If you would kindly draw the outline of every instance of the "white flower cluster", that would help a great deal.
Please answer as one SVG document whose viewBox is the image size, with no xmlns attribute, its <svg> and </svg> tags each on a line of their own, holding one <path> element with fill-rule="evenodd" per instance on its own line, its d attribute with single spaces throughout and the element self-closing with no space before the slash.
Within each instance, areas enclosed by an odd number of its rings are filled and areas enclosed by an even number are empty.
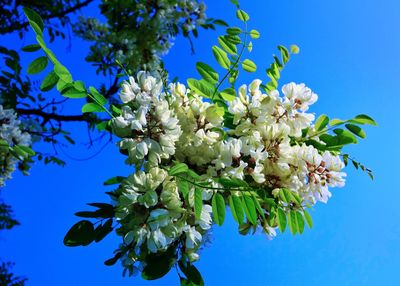
<svg viewBox="0 0 400 286">
<path fill-rule="evenodd" d="M 13 109 L 4 109 L 2 105 L 0 105 L 0 139 L 6 141 L 9 146 L 19 145 L 24 146 L 31 146 L 31 137 L 29 133 L 21 131 L 21 123 L 18 119 Z M 8 152 L 8 148 L 1 148 L 0 151 L 0 187 L 4 186 L 5 180 L 10 179 L 13 172 L 15 171 L 18 160 L 16 157 Z"/>
<path fill-rule="evenodd" d="M 113 132 L 121 138 L 119 145 L 122 152 L 128 155 L 127 163 L 135 165 L 137 171 L 126 179 L 115 193 L 116 215 L 121 224 L 119 232 L 124 238 L 124 247 L 133 245 L 133 250 L 122 259 L 126 268 L 138 261 L 141 251 L 145 249 L 152 253 L 165 250 L 171 246 L 184 241 L 184 248 L 189 260 L 198 259 L 197 251 L 204 235 L 211 228 L 213 215 L 210 201 L 216 190 L 223 186 L 216 182 L 221 178 L 243 180 L 254 186 L 271 190 L 273 195 L 284 187 L 299 195 L 305 203 L 314 204 L 318 201 L 326 202 L 331 195 L 327 187 L 343 186 L 345 174 L 341 171 L 344 166 L 339 157 L 327 152 L 321 152 L 312 146 L 301 143 L 302 130 L 308 128 L 313 129 L 314 114 L 307 113 L 309 106 L 317 101 L 317 95 L 303 84 L 290 83 L 282 87 L 282 97 L 277 90 L 266 94 L 260 91 L 261 80 L 255 80 L 248 86 L 244 85 L 239 88 L 239 96 L 234 100 L 227 103 L 229 112 L 233 115 L 233 128 L 228 128 L 224 123 L 224 117 L 216 105 L 205 100 L 179 83 L 169 85 L 169 92 L 162 92 L 162 83 L 144 72 L 140 72 L 136 79 L 132 77 L 122 87 L 120 95 L 123 104 L 122 115 L 112 120 Z M 168 175 L 167 171 L 176 161 L 184 163 L 201 176 L 202 180 L 210 182 L 212 188 L 202 188 L 202 207 L 200 219 L 196 219 L 193 213 L 195 186 L 189 184 L 188 194 L 182 193 L 178 187 L 180 178 Z M 275 226 L 263 226 L 267 235 L 275 236 Z"/>
</svg>

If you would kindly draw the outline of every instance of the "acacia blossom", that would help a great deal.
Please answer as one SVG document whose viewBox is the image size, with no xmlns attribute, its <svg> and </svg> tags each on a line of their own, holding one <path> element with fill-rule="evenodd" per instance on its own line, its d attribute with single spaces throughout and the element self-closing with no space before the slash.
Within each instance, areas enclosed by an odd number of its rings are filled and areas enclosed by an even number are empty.
<svg viewBox="0 0 400 286">
<path fill-rule="evenodd" d="M 124 180 L 112 196 L 116 207 L 116 216 L 122 227 L 117 231 L 124 237 L 125 247 L 130 245 L 130 254 L 122 260 L 125 267 L 132 267 L 136 260 L 142 263 L 139 257 L 145 246 L 150 254 L 165 250 L 183 240 L 187 258 L 192 261 L 198 259 L 198 251 L 203 239 L 213 224 L 213 211 L 210 200 L 223 186 L 217 178 L 246 180 L 254 186 L 270 190 L 276 198 L 280 189 L 285 188 L 298 195 L 305 204 L 314 205 L 317 201 L 326 202 L 331 195 L 328 187 L 343 187 L 345 175 L 342 171 L 344 165 L 338 156 L 327 151 L 322 153 L 312 146 L 301 141 L 302 130 L 306 128 L 313 129 L 314 114 L 307 112 L 318 96 L 303 84 L 290 83 L 282 87 L 282 95 L 276 90 L 264 94 L 260 89 L 261 80 L 254 80 L 249 86 L 243 85 L 238 90 L 239 96 L 227 103 L 227 109 L 233 116 L 233 128 L 225 126 L 223 116 L 218 113 L 214 104 L 204 100 L 195 92 L 178 83 L 170 84 L 168 90 L 162 90 L 162 81 L 145 72 L 139 72 L 136 78 L 132 77 L 122 85 L 120 95 L 123 105 L 121 115 L 112 120 L 113 132 L 121 138 L 118 144 L 122 153 L 127 155 L 126 163 L 135 166 L 136 172 Z M 209 187 L 200 188 L 188 183 L 184 193 L 178 186 L 183 179 L 178 176 L 169 175 L 168 170 L 175 162 L 182 162 L 190 166 Z M 276 226 L 264 221 L 262 229 L 269 238 L 276 236 Z M 203 202 L 197 220 L 194 215 L 196 198 L 200 194 Z"/>
<path fill-rule="evenodd" d="M 0 139 L 4 140 L 11 147 L 18 145 L 21 146 L 30 146 L 32 142 L 30 134 L 21 130 L 21 122 L 17 119 L 17 115 L 13 109 L 4 109 L 2 105 L 0 105 Z M 16 166 L 19 160 L 22 160 L 22 158 L 18 158 L 14 155 L 9 152 L 7 148 L 3 149 L 3 147 L 0 151 L 0 166 L 1 170 L 0 175 L 0 187 L 4 186 L 5 180 L 12 178 L 12 173 L 16 170 Z"/>
</svg>

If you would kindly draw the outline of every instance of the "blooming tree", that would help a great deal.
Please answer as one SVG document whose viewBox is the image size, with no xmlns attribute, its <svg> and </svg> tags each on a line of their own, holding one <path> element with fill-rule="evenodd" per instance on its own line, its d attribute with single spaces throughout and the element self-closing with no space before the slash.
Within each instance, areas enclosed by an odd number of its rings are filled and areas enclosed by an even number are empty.
<svg viewBox="0 0 400 286">
<path fill-rule="evenodd" d="M 236 15 L 244 27 L 227 27 L 226 34 L 218 38 L 219 45 L 211 48 L 217 63 L 226 71 L 221 75 L 211 66 L 202 62 L 195 64 L 201 79 L 188 79 L 186 84 L 169 81 L 165 71 L 150 70 L 133 73 L 125 68 L 127 78 L 119 92 L 119 102 L 111 102 L 93 87 L 87 88 L 82 81 L 75 80 L 64 65 L 60 63 L 45 42 L 40 17 L 30 9 L 24 10 L 45 57 L 54 64 L 54 72 L 57 76 L 57 88 L 64 97 L 85 98 L 87 102 L 82 107 L 82 113 L 103 112 L 109 119 L 98 124 L 98 129 L 110 132 L 118 139 L 117 147 L 125 157 L 125 163 L 132 166 L 135 171 L 127 176 L 117 176 L 106 181 L 104 185 L 118 185 L 109 193 L 111 203 L 89 203 L 95 210 L 77 212 L 76 216 L 85 218 L 72 226 L 63 242 L 68 246 L 85 246 L 100 241 L 113 230 L 121 237 L 121 242 L 105 265 L 112 265 L 120 260 L 124 276 L 140 273 L 143 278 L 151 280 L 163 277 L 176 264 L 181 285 L 204 285 L 203 279 L 193 263 L 199 259 L 199 249 L 203 246 L 212 227 L 224 223 L 227 205 L 242 235 L 259 230 L 271 239 L 287 228 L 294 234 L 301 234 L 307 225 L 312 228 L 312 219 L 307 209 L 319 202 L 326 203 L 331 196 L 330 188 L 344 186 L 346 174 L 342 171 L 349 160 L 363 169 L 372 177 L 372 172 L 343 152 L 343 147 L 365 137 L 362 125 L 377 125 L 368 115 L 358 115 L 349 120 L 329 119 L 325 114 L 316 118 L 310 109 L 319 97 L 305 85 L 292 82 L 279 87 L 278 82 L 282 70 L 292 55 L 300 51 L 295 44 L 289 48 L 278 46 L 279 54 L 267 70 L 267 82 L 256 79 L 246 85 L 240 84 L 239 74 L 243 72 L 255 72 L 258 66 L 245 55 L 253 48 L 252 41 L 260 37 L 259 31 L 248 28 L 249 15 L 241 9 L 236 1 L 232 1 L 237 7 Z"/>
</svg>

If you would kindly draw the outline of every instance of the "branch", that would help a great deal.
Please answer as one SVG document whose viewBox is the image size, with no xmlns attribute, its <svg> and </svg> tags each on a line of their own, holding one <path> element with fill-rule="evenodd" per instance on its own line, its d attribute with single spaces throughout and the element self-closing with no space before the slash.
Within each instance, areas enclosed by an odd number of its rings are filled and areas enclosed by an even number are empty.
<svg viewBox="0 0 400 286">
<path fill-rule="evenodd" d="M 86 0 L 86 1 L 79 3 L 78 4 L 67 9 L 54 14 L 46 15 L 41 18 L 44 20 L 49 20 L 55 18 L 61 18 L 65 16 L 70 13 L 74 12 L 90 4 L 94 0 Z M 24 23 L 19 23 L 10 27 L 9 29 L 0 30 L 0 34 L 5 34 L 9 33 L 26 28 L 29 24 L 29 22 L 22 22 Z"/>
<path fill-rule="evenodd" d="M 92 118 L 86 114 L 78 115 L 62 115 L 54 113 L 48 113 L 41 110 L 33 109 L 16 109 L 17 114 L 20 115 L 36 115 L 41 117 L 46 120 L 44 121 L 54 120 L 58 121 L 75 122 L 89 122 L 94 118 Z"/>
</svg>

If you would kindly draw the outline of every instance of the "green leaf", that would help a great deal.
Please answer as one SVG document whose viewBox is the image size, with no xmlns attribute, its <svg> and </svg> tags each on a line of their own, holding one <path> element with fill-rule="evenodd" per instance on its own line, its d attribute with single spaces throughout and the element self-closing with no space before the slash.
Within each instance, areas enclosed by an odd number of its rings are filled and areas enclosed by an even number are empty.
<svg viewBox="0 0 400 286">
<path fill-rule="evenodd" d="M 242 203 L 241 198 L 235 195 L 230 195 L 228 198 L 230 208 L 234 219 L 238 224 L 242 224 L 244 220 L 244 212 Z"/>
<path fill-rule="evenodd" d="M 177 182 L 178 189 L 182 194 L 185 199 L 186 199 L 189 192 L 189 184 L 186 180 L 180 179 L 178 177 Z"/>
<path fill-rule="evenodd" d="M 218 63 L 220 64 L 222 68 L 227 69 L 229 69 L 231 64 L 231 63 L 227 55 L 227 53 L 217 46 L 213 46 L 212 48 L 213 54 Z"/>
<path fill-rule="evenodd" d="M 54 87 L 57 83 L 59 79 L 59 78 L 55 72 L 53 71 L 51 71 L 44 79 L 41 84 L 40 86 L 40 90 L 45 91 L 49 91 L 54 88 Z"/>
<path fill-rule="evenodd" d="M 213 24 L 222 26 L 227 27 L 229 26 L 228 23 L 220 19 L 217 19 L 213 21 Z"/>
<path fill-rule="evenodd" d="M 106 130 L 107 130 L 108 122 L 109 121 L 105 121 L 98 123 L 96 126 L 97 130 L 101 131 Z"/>
<path fill-rule="evenodd" d="M 244 22 L 248 21 L 250 17 L 249 16 L 246 12 L 240 9 L 238 9 L 236 13 L 237 18 L 240 20 Z"/>
<path fill-rule="evenodd" d="M 302 234 L 304 230 L 304 219 L 302 215 L 299 211 L 296 211 L 295 214 L 296 218 L 297 228 L 299 233 Z"/>
<path fill-rule="evenodd" d="M 377 124 L 370 116 L 363 114 L 359 114 L 361 115 L 357 115 L 354 119 L 350 120 L 351 122 L 359 124 L 367 124 L 375 126 L 377 126 Z"/>
<path fill-rule="evenodd" d="M 23 151 L 23 152 L 28 155 L 25 156 L 29 157 L 34 156 L 36 154 L 30 147 L 22 145 L 17 145 L 13 147 L 15 148 L 13 149 L 18 148 Z"/>
<path fill-rule="evenodd" d="M 211 98 L 213 94 L 213 91 L 210 90 L 208 84 L 207 86 L 204 82 L 191 78 L 190 77 L 187 81 L 189 88 L 194 91 L 194 92 L 200 96 L 207 98 Z"/>
<path fill-rule="evenodd" d="M 25 7 L 24 6 L 23 11 L 28 19 L 30 24 L 37 34 L 42 34 L 44 28 L 44 24 L 42 19 L 38 13 L 37 13 L 33 10 L 27 7 Z M 32 26 L 36 26 L 35 28 Z"/>
<path fill-rule="evenodd" d="M 46 56 L 42 56 L 32 61 L 34 62 L 31 62 L 27 69 L 27 73 L 31 75 L 37 74 L 44 70 L 47 67 L 48 63 L 48 59 Z"/>
<path fill-rule="evenodd" d="M 69 98 L 83 98 L 87 97 L 87 93 L 85 92 L 80 91 L 70 85 L 69 87 L 67 83 L 67 87 L 62 89 L 61 91 L 60 91 L 63 96 Z M 57 89 L 59 89 L 59 86 L 58 86 L 60 82 L 64 84 L 65 82 L 61 80 L 60 79 L 57 85 Z"/>
<path fill-rule="evenodd" d="M 117 252 L 114 257 L 111 258 L 105 261 L 104 264 L 107 266 L 111 266 L 115 264 L 122 255 L 122 253 L 121 252 Z"/>
<path fill-rule="evenodd" d="M 55 72 L 61 80 L 67 83 L 72 83 L 72 76 L 66 67 L 59 63 L 54 66 L 54 70 Z"/>
<path fill-rule="evenodd" d="M 222 48 L 223 50 L 232 55 L 237 55 L 237 49 L 236 45 L 230 42 L 227 38 L 223 36 L 219 36 L 218 38 L 218 42 Z"/>
<path fill-rule="evenodd" d="M 218 181 L 218 183 L 222 184 L 225 188 L 235 188 L 244 187 L 248 187 L 248 185 L 246 181 L 236 178 L 219 178 Z"/>
<path fill-rule="evenodd" d="M 359 126 L 352 124 L 346 124 L 345 127 L 351 132 L 359 137 L 364 139 L 365 137 L 366 139 L 366 134 Z"/>
<path fill-rule="evenodd" d="M 228 27 L 226 31 L 228 35 L 234 36 L 238 35 L 242 33 L 242 29 L 238 27 Z"/>
<path fill-rule="evenodd" d="M 142 278 L 146 280 L 155 280 L 160 278 L 164 276 L 168 273 L 175 262 L 175 260 L 168 251 L 167 253 L 163 253 L 160 255 L 155 254 L 151 255 L 147 255 L 151 257 L 151 258 L 146 259 L 146 265 L 143 269 L 142 274 Z"/>
<path fill-rule="evenodd" d="M 257 223 L 257 211 L 253 201 L 252 197 L 246 194 L 242 194 L 243 202 L 243 204 L 247 219 L 254 225 L 258 224 Z"/>
<path fill-rule="evenodd" d="M 107 103 L 107 99 L 102 95 L 98 92 L 96 88 L 92 86 L 91 87 L 90 85 L 89 90 L 91 94 L 99 104 L 99 105 L 103 105 L 102 106 L 106 104 Z"/>
<path fill-rule="evenodd" d="M 202 191 L 201 189 L 196 187 L 194 191 L 194 205 L 195 217 L 198 221 L 200 219 L 203 205 L 202 195 Z"/>
<path fill-rule="evenodd" d="M 107 180 L 102 184 L 106 186 L 108 185 L 112 185 L 119 184 L 125 179 L 126 179 L 126 177 L 120 176 L 117 176 L 113 177 Z"/>
<path fill-rule="evenodd" d="M 250 41 L 247 47 L 247 48 L 250 54 L 251 50 L 252 52 L 253 46 L 253 45 L 251 41 Z"/>
<path fill-rule="evenodd" d="M 104 224 L 99 224 L 94 231 L 95 243 L 99 242 L 107 236 L 113 229 L 112 227 L 113 219 L 109 218 Z"/>
<path fill-rule="evenodd" d="M 312 218 L 308 211 L 306 210 L 303 211 L 304 217 L 306 222 L 310 229 L 311 227 L 312 229 L 313 223 Z"/>
<path fill-rule="evenodd" d="M 41 46 L 37 44 L 29 44 L 31 45 L 27 45 L 22 48 L 22 51 L 27 52 L 35 52 L 41 49 Z"/>
<path fill-rule="evenodd" d="M 202 277 L 200 273 L 194 265 L 189 263 L 185 264 L 181 259 L 178 263 L 180 269 L 190 282 L 190 284 L 185 284 L 188 285 L 196 285 L 203 286 L 204 284 L 203 278 Z"/>
<path fill-rule="evenodd" d="M 300 52 L 300 48 L 296 45 L 294 45 L 294 44 L 290 46 L 290 50 L 292 54 L 298 54 Z"/>
<path fill-rule="evenodd" d="M 174 176 L 180 174 L 185 173 L 187 172 L 189 168 L 188 167 L 185 163 L 179 163 L 169 169 L 168 173 L 170 176 Z"/>
<path fill-rule="evenodd" d="M 286 216 L 285 212 L 280 208 L 278 208 L 277 211 L 278 224 L 280 232 L 283 233 L 285 231 L 287 223 Z"/>
<path fill-rule="evenodd" d="M 225 201 L 223 197 L 220 193 L 216 193 L 213 195 L 212 202 L 212 206 L 213 218 L 216 224 L 220 226 L 223 224 L 225 217 L 226 209 L 225 205 Z"/>
<path fill-rule="evenodd" d="M 62 136 L 71 144 L 74 145 L 75 143 L 75 142 L 70 136 L 66 135 Z"/>
<path fill-rule="evenodd" d="M 82 106 L 82 113 L 98 112 L 102 112 L 104 111 L 103 107 L 96 103 L 86 103 L 86 104 Z"/>
<path fill-rule="evenodd" d="M 15 157 L 22 160 L 24 158 L 26 158 L 30 156 L 21 148 L 19 147 L 21 146 L 14 146 L 10 151 Z"/>
<path fill-rule="evenodd" d="M 219 76 L 217 72 L 210 66 L 202 62 L 197 62 L 196 64 L 196 68 L 199 73 L 202 77 L 203 79 L 212 84 L 218 83 L 219 79 Z"/>
<path fill-rule="evenodd" d="M 372 172 L 369 172 L 367 173 L 371 180 L 374 180 L 374 176 Z"/>
<path fill-rule="evenodd" d="M 315 125 L 315 130 L 317 131 L 321 131 L 328 125 L 329 121 L 329 119 L 327 115 L 323 114 L 317 118 Z"/>
<path fill-rule="evenodd" d="M 298 231 L 297 226 L 297 222 L 296 213 L 294 211 L 290 211 L 288 214 L 287 220 L 288 224 L 290 230 L 293 235 Z"/>
<path fill-rule="evenodd" d="M 264 220 L 265 218 L 264 211 L 259 202 L 259 196 L 257 196 L 255 192 L 251 192 L 251 195 L 255 206 L 258 212 L 262 217 Z"/>
<path fill-rule="evenodd" d="M 235 89 L 231 88 L 227 88 L 220 92 L 221 97 L 228 102 L 235 100 L 236 96 L 236 92 Z"/>
<path fill-rule="evenodd" d="M 227 41 L 235 45 L 242 43 L 242 42 L 239 36 L 233 35 L 235 36 L 231 35 L 227 35 L 229 36 L 225 36 L 226 41 Z"/>
<path fill-rule="evenodd" d="M 290 190 L 286 188 L 282 188 L 279 192 L 279 195 L 282 201 L 288 203 L 290 203 L 292 198 L 291 193 L 291 191 Z"/>
<path fill-rule="evenodd" d="M 67 233 L 64 239 L 64 245 L 69 246 L 85 246 L 91 243 L 94 239 L 94 227 L 92 223 L 90 221 L 86 220 L 82 220 L 77 223 L 71 227 L 71 228 Z"/>
<path fill-rule="evenodd" d="M 260 38 L 260 33 L 256 30 L 254 29 L 250 31 L 250 37 L 254 39 L 256 39 Z"/>
<path fill-rule="evenodd" d="M 344 145 L 352 143 L 356 144 L 357 142 L 357 140 L 355 136 L 350 132 L 346 130 L 338 128 L 339 129 L 334 129 L 333 132 L 338 135 L 338 137 L 337 135 L 339 141 L 338 143 L 342 145 Z"/>
<path fill-rule="evenodd" d="M 95 211 L 78 211 L 80 212 L 76 212 L 74 215 L 79 217 L 86 218 L 98 218 L 102 216 L 100 214 Z"/>
<path fill-rule="evenodd" d="M 85 85 L 82 81 L 78 80 L 74 82 L 73 85 L 75 89 L 81 92 L 86 93 L 87 90 L 86 89 Z"/>
<path fill-rule="evenodd" d="M 245 59 L 242 63 L 242 67 L 245 71 L 250 72 L 255 72 L 257 68 L 256 64 L 252 61 L 249 59 Z"/>
<path fill-rule="evenodd" d="M 330 120 L 329 125 L 332 126 L 336 126 L 344 123 L 347 122 L 346 120 L 336 119 L 337 118 Z"/>
<path fill-rule="evenodd" d="M 280 50 L 283 64 L 286 64 L 289 60 L 290 56 L 289 52 L 286 47 L 285 47 L 281 45 L 279 45 L 278 48 Z"/>
<path fill-rule="evenodd" d="M 8 142 L 5 140 L 0 138 L 0 147 L 7 147 L 8 149 L 9 145 Z"/>
</svg>

